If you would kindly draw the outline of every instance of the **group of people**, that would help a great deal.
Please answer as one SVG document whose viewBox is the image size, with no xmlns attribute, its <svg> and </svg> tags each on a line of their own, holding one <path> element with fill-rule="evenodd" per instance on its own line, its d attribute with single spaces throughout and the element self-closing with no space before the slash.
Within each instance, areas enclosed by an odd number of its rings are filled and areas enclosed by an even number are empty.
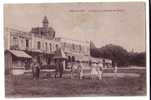
<svg viewBox="0 0 151 100">
<path fill-rule="evenodd" d="M 97 77 L 100 79 L 98 80 L 102 80 L 103 68 L 103 64 L 100 62 L 96 63 L 93 63 L 92 66 L 91 74 L 92 78 L 93 79 Z"/>
<path fill-rule="evenodd" d="M 39 79 L 40 71 L 40 64 L 36 61 L 38 60 L 34 59 L 33 60 L 31 64 L 32 72 L 34 81 L 35 79 Z M 57 77 L 62 78 L 63 72 L 63 67 L 62 60 L 58 59 L 54 62 L 56 62 L 55 71 L 55 78 L 59 78 Z"/>
<path fill-rule="evenodd" d="M 83 66 L 85 65 L 81 62 L 76 62 L 78 63 L 72 62 L 71 64 L 70 62 L 71 72 L 71 78 L 74 78 L 74 73 L 77 73 L 80 79 L 84 79 L 83 78 L 85 75 L 85 70 L 91 70 L 89 71 L 88 71 L 87 75 L 88 73 L 91 78 L 92 79 L 99 78 L 97 79 L 102 80 L 103 68 L 103 64 L 101 62 L 95 63 L 93 63 L 88 66 L 86 67 L 88 68 L 84 68 L 87 66 Z"/>
<path fill-rule="evenodd" d="M 91 79 L 94 79 L 99 78 L 97 79 L 102 80 L 102 78 L 104 67 L 103 63 L 99 62 L 95 63 L 97 62 L 90 63 L 88 67 L 86 65 L 85 67 L 83 63 L 79 61 L 80 62 L 73 62 L 69 64 L 71 65 L 69 65 L 71 70 L 70 71 L 71 79 L 73 79 L 75 75 L 75 73 L 78 74 L 79 79 L 83 79 L 83 78 L 85 74 L 86 67 L 90 70 L 88 74 L 90 75 Z M 60 59 L 56 60 L 55 73 L 55 78 L 60 77 L 58 78 L 62 78 L 64 70 L 64 69 L 63 65 L 62 60 L 58 60 Z M 33 60 L 32 67 L 33 79 L 37 79 L 39 78 L 40 70 L 40 64 L 38 64 L 36 60 Z M 114 71 L 117 72 L 117 68 L 116 66 Z"/>
</svg>

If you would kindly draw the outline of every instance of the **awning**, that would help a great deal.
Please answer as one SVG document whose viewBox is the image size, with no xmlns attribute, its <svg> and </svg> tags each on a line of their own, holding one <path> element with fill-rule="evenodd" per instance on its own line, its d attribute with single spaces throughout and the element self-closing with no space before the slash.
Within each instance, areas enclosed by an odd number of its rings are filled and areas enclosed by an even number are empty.
<svg viewBox="0 0 151 100">
<path fill-rule="evenodd" d="M 32 57 L 23 51 L 15 50 L 7 50 L 15 56 L 21 58 L 32 58 Z"/>
</svg>

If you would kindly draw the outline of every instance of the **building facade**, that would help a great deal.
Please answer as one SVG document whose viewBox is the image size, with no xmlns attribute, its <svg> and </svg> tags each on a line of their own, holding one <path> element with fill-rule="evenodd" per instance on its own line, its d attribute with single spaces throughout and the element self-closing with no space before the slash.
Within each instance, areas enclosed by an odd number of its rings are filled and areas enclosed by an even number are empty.
<svg viewBox="0 0 151 100">
<path fill-rule="evenodd" d="M 84 57 L 90 57 L 90 42 L 88 41 L 82 41 L 70 39 L 68 38 L 58 37 L 54 39 L 60 43 L 60 46 L 68 58 L 70 57 L 74 57 L 76 59 L 74 60 L 79 60 L 79 58 Z"/>
<path fill-rule="evenodd" d="M 45 16 L 42 22 L 42 27 L 36 27 L 32 28 L 30 32 L 26 32 L 15 29 L 5 27 L 4 41 L 5 55 L 5 62 L 6 70 L 8 70 L 18 67 L 16 68 L 20 68 L 25 67 L 25 69 L 29 69 L 30 68 L 30 64 L 26 64 L 28 63 L 26 62 L 31 63 L 32 59 L 36 59 L 40 64 L 42 68 L 52 64 L 54 65 L 54 62 L 53 57 L 57 48 L 58 46 L 59 48 L 59 42 L 56 42 L 55 39 L 55 33 L 54 29 L 48 26 L 50 24 Z M 19 56 L 15 55 L 17 54 L 22 54 Z M 19 59 L 22 59 L 22 58 L 25 59 L 20 61 Z M 30 55 L 31 59 L 29 61 L 29 57 Z M 27 55 L 25 56 L 21 55 L 23 54 Z M 6 72 L 11 72 L 9 71 L 8 71 Z M 15 58 L 16 60 L 14 61 Z M 17 57 L 18 59 L 16 59 Z M 28 62 L 27 60 L 28 58 Z M 19 63 L 21 64 L 18 64 Z M 12 67 L 14 68 L 11 68 Z"/>
<path fill-rule="evenodd" d="M 31 44 L 32 42 L 32 38 L 31 34 L 27 33 L 29 32 L 25 32 L 18 30 L 9 28 L 5 28 L 5 32 L 4 36 L 5 40 L 4 38 L 5 49 L 10 50 L 8 49 L 21 50 L 31 50 L 32 46 Z"/>
<path fill-rule="evenodd" d="M 5 46 L 5 63 L 6 69 L 11 69 L 12 65 L 17 66 L 19 66 L 16 68 L 21 68 L 23 64 L 26 70 L 30 68 L 30 61 L 31 63 L 32 59 L 35 59 L 40 63 L 41 67 L 42 68 L 55 66 L 55 61 L 53 58 L 55 55 L 55 53 L 58 48 L 62 50 L 62 51 L 66 57 L 66 60 L 62 63 L 64 64 L 64 68 L 66 68 L 67 64 L 72 57 L 75 61 L 82 61 L 88 64 L 89 60 L 91 60 L 90 51 L 90 42 L 88 41 L 83 41 L 75 40 L 67 38 L 59 37 L 55 37 L 56 33 L 54 29 L 51 27 L 49 27 L 49 22 L 46 15 L 42 21 L 42 27 L 33 27 L 30 32 L 25 32 L 18 30 L 9 28 L 5 28 L 4 40 Z M 21 64 L 13 64 L 17 62 L 21 62 Z M 99 59 L 100 61 L 103 59 Z M 11 60 L 10 58 L 11 55 Z M 15 62 L 14 60 L 15 58 Z"/>
<path fill-rule="evenodd" d="M 30 62 L 30 60 L 33 58 L 24 51 L 30 51 L 32 47 L 31 42 L 32 44 L 32 38 L 30 33 L 29 35 L 29 33 L 14 29 L 9 28 L 5 28 L 4 40 L 5 56 L 5 73 L 9 73 L 13 72 L 17 74 L 18 72 L 14 72 L 14 69 L 20 70 L 19 71 L 19 73 L 22 73 L 22 69 L 23 70 L 27 67 L 29 66 Z"/>
</svg>

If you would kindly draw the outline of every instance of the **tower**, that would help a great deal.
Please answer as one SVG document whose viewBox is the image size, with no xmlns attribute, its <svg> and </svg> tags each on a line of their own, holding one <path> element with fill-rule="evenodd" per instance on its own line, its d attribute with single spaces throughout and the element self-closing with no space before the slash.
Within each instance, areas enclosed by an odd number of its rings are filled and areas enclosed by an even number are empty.
<svg viewBox="0 0 151 100">
<path fill-rule="evenodd" d="M 48 16 L 44 16 L 43 22 L 42 20 L 43 26 L 44 28 L 48 28 L 49 23 L 47 17 Z"/>
<path fill-rule="evenodd" d="M 42 21 L 43 26 L 41 28 L 41 34 L 47 38 L 52 39 L 54 38 L 55 34 L 55 30 L 51 27 L 49 27 L 49 22 L 46 15 L 45 17 L 44 15 L 44 19 Z"/>
</svg>

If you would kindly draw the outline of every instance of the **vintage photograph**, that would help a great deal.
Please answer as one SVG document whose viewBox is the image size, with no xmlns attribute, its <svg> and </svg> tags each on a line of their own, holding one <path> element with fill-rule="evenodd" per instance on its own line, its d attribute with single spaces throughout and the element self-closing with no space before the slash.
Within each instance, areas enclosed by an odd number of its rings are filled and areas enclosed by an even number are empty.
<svg viewBox="0 0 151 100">
<path fill-rule="evenodd" d="M 100 2 L 95 3 L 46 3 L 8 4 L 4 4 L 4 34 L 5 76 L 5 97 L 8 98 L 45 97 L 79 97 L 124 96 L 146 96 L 147 92 L 146 79 L 146 37 L 145 2 Z"/>
</svg>

